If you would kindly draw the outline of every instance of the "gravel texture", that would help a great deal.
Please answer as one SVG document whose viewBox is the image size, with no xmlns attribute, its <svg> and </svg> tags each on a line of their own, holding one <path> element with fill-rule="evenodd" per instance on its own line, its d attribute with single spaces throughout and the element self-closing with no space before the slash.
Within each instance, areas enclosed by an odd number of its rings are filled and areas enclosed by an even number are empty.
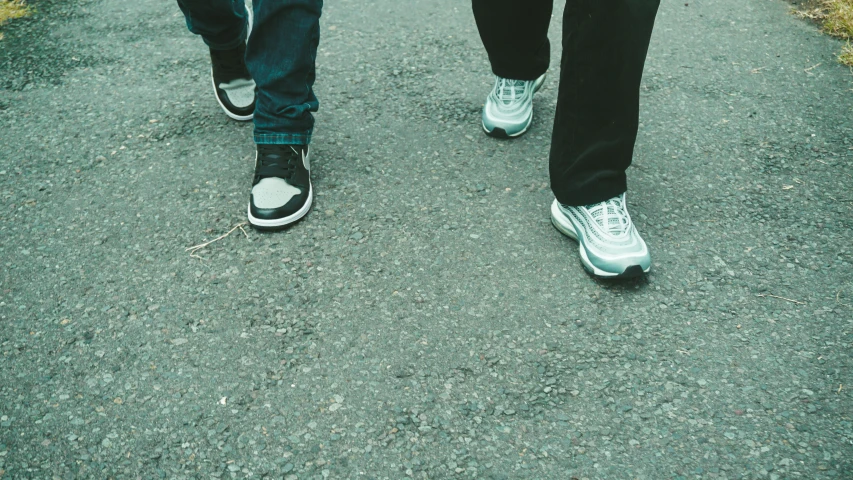
<svg viewBox="0 0 853 480">
<path fill-rule="evenodd" d="M 235 232 L 190 256 L 186 248 L 217 237 L 244 220 L 252 168 L 251 126 L 227 120 L 210 93 L 206 48 L 186 30 L 175 2 L 102 0 L 33 1 L 39 14 L 4 27 L 0 64 L 0 478 L 264 478 L 289 480 L 338 478 L 633 479 L 853 479 L 853 242 L 851 73 L 833 60 L 839 44 L 791 15 L 783 0 L 663 2 L 642 86 L 642 126 L 629 179 L 631 213 L 653 252 L 653 272 L 638 282 L 601 283 L 584 274 L 574 244 L 550 226 L 547 155 L 557 88 L 561 2 L 551 25 L 555 48 L 550 77 L 535 102 L 537 116 L 529 134 L 512 142 L 490 139 L 480 132 L 479 111 L 493 80 L 466 1 L 328 0 L 324 11 L 316 90 L 321 102 L 312 158 L 317 203 L 307 219 L 284 233 Z"/>
</svg>

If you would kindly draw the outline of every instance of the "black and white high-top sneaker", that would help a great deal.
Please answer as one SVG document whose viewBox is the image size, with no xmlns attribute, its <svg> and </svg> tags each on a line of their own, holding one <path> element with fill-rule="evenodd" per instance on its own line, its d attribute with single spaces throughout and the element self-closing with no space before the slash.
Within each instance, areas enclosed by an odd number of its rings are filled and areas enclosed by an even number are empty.
<svg viewBox="0 0 853 480">
<path fill-rule="evenodd" d="M 312 205 L 313 193 L 310 178 L 309 147 L 305 145 L 257 145 L 256 164 L 248 211 L 249 222 L 254 227 L 261 230 L 276 230 L 296 222 L 307 214 Z"/>
<path fill-rule="evenodd" d="M 212 81 L 217 101 L 230 118 L 241 121 L 252 120 L 254 111 L 256 99 L 256 86 L 246 66 L 245 59 L 246 44 L 242 43 L 236 48 L 229 50 L 210 50 L 212 69 Z"/>
</svg>

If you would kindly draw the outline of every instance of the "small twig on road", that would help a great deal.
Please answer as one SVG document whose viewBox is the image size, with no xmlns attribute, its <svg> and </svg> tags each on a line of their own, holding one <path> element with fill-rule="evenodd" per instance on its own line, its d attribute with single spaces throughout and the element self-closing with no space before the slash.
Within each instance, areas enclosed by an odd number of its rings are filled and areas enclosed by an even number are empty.
<svg viewBox="0 0 853 480">
<path fill-rule="evenodd" d="M 836 393 L 839 394 L 840 394 L 843 388 L 843 384 L 839 384 L 839 385 L 838 389 Z"/>
<path fill-rule="evenodd" d="M 821 65 L 822 63 L 823 62 L 816 64 L 811 67 L 807 68 L 803 71 L 808 72 L 809 72 L 815 68 Z"/>
<path fill-rule="evenodd" d="M 763 70 L 769 67 L 765 66 L 762 66 L 764 67 L 755 68 L 751 70 L 752 75 L 753 74 L 757 74 L 761 72 Z"/>
<path fill-rule="evenodd" d="M 186 248 L 185 251 L 190 251 L 190 256 L 194 258 L 203 259 L 203 258 L 196 255 L 198 251 L 214 243 L 227 237 L 236 230 L 240 228 L 241 232 L 246 236 L 247 240 L 249 237 L 245 230 L 244 231 L 243 226 L 248 225 L 246 221 L 235 226 L 230 230 L 226 233 L 212 240 L 190 247 Z"/>
<path fill-rule="evenodd" d="M 841 290 L 839 290 L 836 295 L 836 303 L 840 305 L 846 306 L 846 307 L 850 308 L 852 307 L 848 304 L 844 303 L 840 301 L 840 296 Z"/>
<path fill-rule="evenodd" d="M 793 12 L 796 16 L 803 18 L 807 18 L 811 20 L 822 20 L 826 18 L 826 13 L 820 8 L 816 8 L 809 11 L 798 10 L 794 9 Z"/>
<path fill-rule="evenodd" d="M 770 294 L 759 294 L 756 296 L 761 297 L 770 297 L 783 300 L 786 301 L 799 305 L 806 305 L 806 303 L 800 301 L 787 298 Z"/>
</svg>

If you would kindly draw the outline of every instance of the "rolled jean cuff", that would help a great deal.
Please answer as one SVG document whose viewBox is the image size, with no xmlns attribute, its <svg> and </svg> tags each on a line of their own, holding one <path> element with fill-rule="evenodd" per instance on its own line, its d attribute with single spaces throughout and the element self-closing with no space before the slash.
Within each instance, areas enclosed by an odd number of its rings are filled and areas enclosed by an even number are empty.
<svg viewBox="0 0 853 480">
<path fill-rule="evenodd" d="M 290 145 L 306 145 L 310 144 L 312 133 L 311 131 L 300 133 L 277 133 L 273 134 L 267 133 L 254 133 L 254 140 L 256 144 Z"/>
</svg>

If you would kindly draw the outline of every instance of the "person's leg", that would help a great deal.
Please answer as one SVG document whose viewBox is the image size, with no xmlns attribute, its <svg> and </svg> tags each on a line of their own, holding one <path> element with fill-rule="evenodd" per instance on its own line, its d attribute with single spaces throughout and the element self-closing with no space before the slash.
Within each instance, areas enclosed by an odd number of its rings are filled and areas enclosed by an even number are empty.
<svg viewBox="0 0 853 480">
<path fill-rule="evenodd" d="M 535 80 L 548 69 L 550 57 L 550 45 L 547 35 L 552 12 L 553 0 L 533 0 L 521 3 L 516 0 L 472 0 L 473 11 L 480 36 L 489 57 L 493 73 L 499 77 L 517 80 Z"/>
<path fill-rule="evenodd" d="M 247 46 L 247 66 L 259 89 L 254 120 L 255 126 L 254 137 L 256 144 L 293 144 L 306 145 L 310 143 L 314 122 L 312 113 L 317 111 L 319 104 L 313 90 L 315 78 L 315 62 L 320 34 L 319 20 L 321 15 L 322 0 L 253 0 L 254 24 Z"/>
<path fill-rule="evenodd" d="M 550 46 L 547 35 L 552 9 L 552 0 L 530 0 L 522 5 L 515 0 L 473 0 L 472 5 L 481 39 L 487 51 L 495 78 L 495 83 L 484 104 L 482 115 L 482 126 L 486 134 L 497 137 L 516 137 L 526 132 L 532 122 L 533 114 L 533 96 L 543 83 L 550 58 Z"/>
<path fill-rule="evenodd" d="M 640 82 L 659 0 L 568 0 L 564 14 L 561 75 L 550 155 L 550 173 L 552 189 L 560 204 L 575 206 L 594 204 L 622 194 L 627 188 L 625 172 L 631 163 L 638 127 Z"/>
<path fill-rule="evenodd" d="M 178 0 L 178 4 L 185 16 L 186 23 L 190 31 L 201 36 L 210 49 L 212 84 L 217 101 L 230 118 L 243 121 L 252 119 L 255 102 L 255 84 L 245 64 L 246 39 L 249 27 L 249 17 L 244 0 Z"/>
<path fill-rule="evenodd" d="M 261 229 L 279 229 L 295 222 L 307 214 L 313 202 L 308 145 L 311 140 L 314 123 L 312 112 L 316 112 L 319 105 L 313 90 L 315 78 L 315 63 L 320 33 L 319 22 L 323 0 L 253 0 L 254 24 L 248 43 L 246 56 L 248 68 L 257 86 L 257 101 L 254 114 L 254 139 L 257 146 L 256 166 L 248 210 L 249 221 L 253 227 Z"/>
<path fill-rule="evenodd" d="M 216 50 L 230 50 L 245 42 L 247 34 L 247 18 L 244 0 L 178 0 L 177 3 L 184 14 L 187 26 L 191 32 L 201 36 L 209 47 Z"/>
<path fill-rule="evenodd" d="M 581 260 L 585 268 L 595 276 L 610 278 L 641 275 L 650 270 L 651 260 L 647 246 L 636 230 L 627 209 L 625 194 L 627 186 L 625 172 L 631 162 L 638 125 L 640 81 L 659 0 L 569 0 L 564 15 L 561 77 L 550 156 L 550 170 L 552 189 L 556 198 L 551 207 L 552 222 L 559 231 L 578 241 Z"/>
</svg>

